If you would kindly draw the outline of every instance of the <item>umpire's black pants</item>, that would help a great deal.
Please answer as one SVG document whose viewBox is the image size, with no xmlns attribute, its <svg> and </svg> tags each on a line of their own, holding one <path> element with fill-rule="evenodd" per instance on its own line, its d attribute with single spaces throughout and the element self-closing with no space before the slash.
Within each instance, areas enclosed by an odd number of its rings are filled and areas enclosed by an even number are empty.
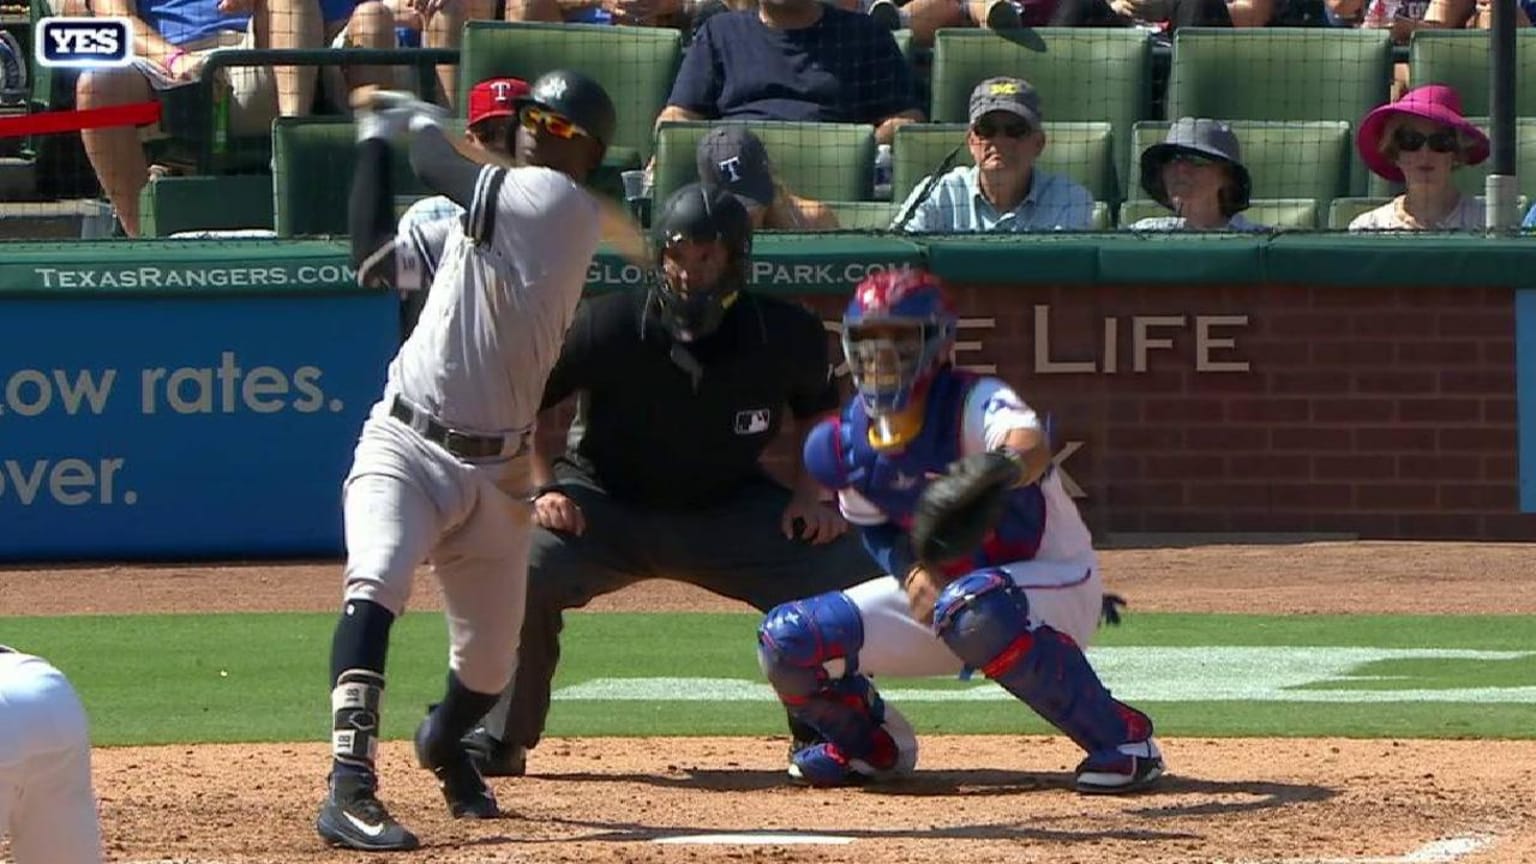
<svg viewBox="0 0 1536 864">
<path fill-rule="evenodd" d="M 583 510 L 586 530 L 579 536 L 535 527 L 530 551 L 526 613 L 509 705 L 505 699 L 487 718 L 488 731 L 501 742 L 532 748 L 541 737 L 550 706 L 551 684 L 558 663 L 564 610 L 581 608 L 594 599 L 647 579 L 662 577 L 682 581 L 748 604 L 764 612 L 781 603 L 855 585 L 882 574 L 851 529 L 833 542 L 819 545 L 784 537 L 779 523 L 792 493 L 766 478 L 709 507 L 698 511 L 652 510 L 619 502 L 596 488 L 566 482 L 561 489 Z M 496 720 L 503 709 L 507 713 L 499 729 Z M 679 658 L 679 672 L 687 665 L 687 658 Z"/>
</svg>

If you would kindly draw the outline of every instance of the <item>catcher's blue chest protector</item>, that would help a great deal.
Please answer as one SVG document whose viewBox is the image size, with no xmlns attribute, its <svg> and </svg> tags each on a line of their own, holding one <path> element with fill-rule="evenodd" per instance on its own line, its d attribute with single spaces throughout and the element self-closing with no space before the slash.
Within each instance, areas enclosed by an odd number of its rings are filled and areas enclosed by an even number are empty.
<svg viewBox="0 0 1536 864">
<path fill-rule="evenodd" d="M 899 451 L 878 451 L 868 442 L 869 419 L 858 399 L 851 400 L 837 422 L 836 473 L 842 480 L 839 488 L 851 488 L 881 510 L 892 523 L 908 531 L 917 502 L 929 482 L 928 474 L 943 474 L 951 462 L 960 459 L 967 398 L 980 376 L 947 368 L 937 372 L 926 398 L 924 423 L 918 437 Z M 1034 558 L 1046 525 L 1045 497 L 1037 483 L 1010 493 L 1003 515 L 981 549 L 970 559 L 945 569 L 953 574 Z M 807 452 L 807 466 L 822 478 L 826 468 L 811 464 L 817 454 Z"/>
</svg>

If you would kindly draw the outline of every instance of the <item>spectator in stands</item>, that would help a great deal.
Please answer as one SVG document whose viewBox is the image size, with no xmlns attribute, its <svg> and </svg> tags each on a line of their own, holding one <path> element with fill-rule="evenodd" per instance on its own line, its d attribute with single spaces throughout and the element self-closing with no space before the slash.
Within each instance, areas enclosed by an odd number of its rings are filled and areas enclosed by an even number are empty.
<svg viewBox="0 0 1536 864">
<path fill-rule="evenodd" d="M 727 118 L 871 124 L 879 143 L 889 143 L 898 125 L 923 119 L 911 70 L 890 33 L 866 15 L 849 12 L 815 0 L 763 0 L 758 9 L 714 14 L 699 30 L 685 56 L 667 103 L 656 122 Z"/>
<path fill-rule="evenodd" d="M 1166 231 L 1180 230 L 1261 231 L 1266 229 L 1249 221 L 1240 213 L 1249 207 L 1252 179 L 1242 162 L 1239 141 L 1228 124 L 1216 120 L 1185 117 L 1173 122 L 1163 142 L 1149 147 L 1140 156 L 1140 184 L 1150 197 L 1171 211 L 1173 215 L 1144 218 L 1129 226 L 1133 230 Z"/>
<path fill-rule="evenodd" d="M 793 194 L 776 175 L 764 146 L 758 137 L 743 126 L 727 125 L 713 128 L 701 141 L 697 149 L 697 164 L 700 180 L 706 187 L 721 187 L 735 196 L 745 207 L 751 219 L 754 230 L 782 230 L 799 231 L 836 229 L 838 225 L 835 213 L 822 202 Z"/>
<path fill-rule="evenodd" d="M 1332 17 L 1343 26 L 1390 30 L 1394 43 L 1406 45 L 1415 31 L 1426 29 L 1459 29 L 1469 26 L 1476 13 L 1476 0 L 1324 0 Z"/>
<path fill-rule="evenodd" d="M 892 229 L 914 232 L 1023 232 L 1045 230 L 1085 230 L 1091 227 L 1094 202 L 1088 190 L 1065 176 L 1035 169 L 1047 143 L 1038 93 L 1022 79 L 1001 77 L 984 80 L 972 91 L 969 104 L 969 127 L 964 140 L 976 165 L 953 168 L 930 186 L 931 176 L 918 184 L 900 209 Z"/>
<path fill-rule="evenodd" d="M 1490 155 L 1488 137 L 1462 116 L 1459 94 L 1448 85 L 1432 84 L 1413 89 L 1400 100 L 1376 108 L 1365 117 L 1357 137 L 1358 151 L 1368 168 L 1383 179 L 1406 184 L 1406 192 L 1385 205 L 1357 216 L 1348 226 L 1351 231 L 1396 230 L 1481 230 L 1484 226 L 1484 212 L 1473 197 L 1461 194 L 1452 181 L 1453 172 L 1463 165 L 1478 165 Z"/>
<path fill-rule="evenodd" d="M 320 9 L 312 0 L 140 0 L 137 7 L 129 0 L 94 0 L 95 16 L 128 18 L 134 22 L 135 62 L 129 67 L 85 70 L 76 83 L 76 108 L 90 109 L 152 100 L 154 91 L 197 80 L 210 53 L 217 48 L 320 48 Z M 306 93 L 296 67 L 229 67 L 222 71 L 230 99 L 229 118 L 231 134 L 258 134 L 266 130 L 275 116 L 307 115 L 313 98 L 312 86 Z M 138 196 L 150 175 L 137 128 L 109 127 L 82 131 L 83 146 L 126 234 L 139 236 Z"/>
<path fill-rule="evenodd" d="M 1047 26 L 1058 7 L 1058 0 L 915 0 L 899 3 L 894 0 L 855 0 L 850 4 L 854 9 L 862 8 L 875 21 L 888 29 L 911 29 L 913 44 L 925 47 L 933 45 L 935 32 L 942 28 L 979 27 L 997 30 L 1017 29 L 1022 26 Z"/>
<path fill-rule="evenodd" d="M 1230 9 L 1227 0 L 1060 0 L 1050 23 L 1059 27 L 1136 27 L 1170 33 L 1181 27 L 1229 27 L 1234 25 L 1234 16 L 1241 17 L 1245 26 L 1263 26 L 1273 14 L 1273 0 L 1234 0 Z"/>
<path fill-rule="evenodd" d="M 461 43 L 466 21 L 496 18 L 496 0 L 384 0 L 394 14 L 400 38 L 384 47 L 416 47 L 456 49 Z M 457 95 L 457 63 L 437 66 L 440 104 L 451 106 Z M 343 11 L 353 0 L 319 0 L 329 10 Z M 378 47 L 373 45 L 351 44 L 344 47 Z M 332 19 L 328 10 L 327 21 Z M 397 81 L 393 86 L 403 86 Z"/>
</svg>

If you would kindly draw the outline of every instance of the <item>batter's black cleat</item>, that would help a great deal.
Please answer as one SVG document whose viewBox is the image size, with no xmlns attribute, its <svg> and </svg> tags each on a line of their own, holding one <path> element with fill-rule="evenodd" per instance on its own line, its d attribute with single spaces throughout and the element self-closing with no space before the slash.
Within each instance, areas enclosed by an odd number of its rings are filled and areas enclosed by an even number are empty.
<svg viewBox="0 0 1536 864">
<path fill-rule="evenodd" d="M 500 813 L 495 797 L 462 744 L 456 742 L 450 752 L 429 756 L 432 721 L 430 714 L 417 729 L 414 740 L 416 756 L 421 767 L 431 770 L 437 778 L 451 814 L 455 818 L 488 819 L 498 818 Z"/>
<path fill-rule="evenodd" d="M 418 838 L 391 817 L 376 795 L 377 780 L 373 774 L 332 774 L 329 792 L 317 818 L 316 829 L 320 836 L 333 846 L 373 852 L 415 850 L 419 845 Z"/>
<path fill-rule="evenodd" d="M 460 740 L 482 777 L 520 777 L 526 774 L 527 751 L 524 747 L 506 744 L 493 738 L 484 727 L 478 727 Z"/>
</svg>

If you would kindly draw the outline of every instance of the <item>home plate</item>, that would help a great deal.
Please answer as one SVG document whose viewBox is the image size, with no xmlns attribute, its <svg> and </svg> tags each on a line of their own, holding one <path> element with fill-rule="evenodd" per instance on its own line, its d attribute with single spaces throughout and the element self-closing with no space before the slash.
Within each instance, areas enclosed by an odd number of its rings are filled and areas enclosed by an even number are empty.
<svg viewBox="0 0 1536 864">
<path fill-rule="evenodd" d="M 841 845 L 854 842 L 854 838 L 828 835 L 759 832 L 757 833 L 726 833 L 690 835 L 656 838 L 653 842 L 660 844 L 752 845 Z"/>
</svg>

